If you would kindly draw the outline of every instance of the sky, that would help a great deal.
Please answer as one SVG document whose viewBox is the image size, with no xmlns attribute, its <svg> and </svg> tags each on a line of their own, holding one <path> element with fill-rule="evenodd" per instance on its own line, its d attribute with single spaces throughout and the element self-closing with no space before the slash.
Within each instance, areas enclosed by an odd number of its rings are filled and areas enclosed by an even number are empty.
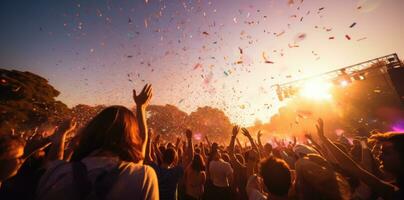
<svg viewBox="0 0 404 200">
<path fill-rule="evenodd" d="M 49 0 L 24 1 L 20 0 L 1 0 L 0 5 L 0 68 L 33 72 L 47 79 L 61 93 L 57 98 L 71 107 L 77 104 L 96 104 L 133 106 L 132 89 L 141 89 L 145 83 L 152 83 L 154 91 L 152 104 L 172 104 L 189 113 L 199 106 L 210 106 L 222 109 L 234 123 L 249 125 L 258 119 L 265 122 L 275 113 L 282 104 L 277 98 L 272 85 L 287 82 L 322 73 L 396 52 L 400 58 L 404 58 L 404 28 L 400 19 L 404 19 L 404 1 L 400 0 L 215 0 L 208 1 L 200 0 L 89 0 L 85 1 Z"/>
</svg>

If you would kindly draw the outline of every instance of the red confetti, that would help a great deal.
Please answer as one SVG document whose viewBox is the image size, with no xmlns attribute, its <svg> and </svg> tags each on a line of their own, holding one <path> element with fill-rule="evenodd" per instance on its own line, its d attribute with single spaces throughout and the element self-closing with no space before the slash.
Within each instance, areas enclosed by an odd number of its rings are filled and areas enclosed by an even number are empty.
<svg viewBox="0 0 404 200">
<path fill-rule="evenodd" d="M 349 35 L 345 35 L 345 36 L 347 40 L 351 40 L 351 37 Z"/>
</svg>

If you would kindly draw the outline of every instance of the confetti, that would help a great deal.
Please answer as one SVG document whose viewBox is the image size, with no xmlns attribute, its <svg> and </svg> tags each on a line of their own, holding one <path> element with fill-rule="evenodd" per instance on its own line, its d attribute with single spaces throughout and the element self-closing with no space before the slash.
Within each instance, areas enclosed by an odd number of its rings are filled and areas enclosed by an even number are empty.
<svg viewBox="0 0 404 200">
<path fill-rule="evenodd" d="M 203 32 L 201 33 L 208 36 L 209 34 L 209 33 L 205 31 Z"/>
<path fill-rule="evenodd" d="M 367 37 L 364 37 L 357 39 L 357 41 L 361 41 L 367 39 Z"/>
<path fill-rule="evenodd" d="M 262 58 L 264 59 L 265 63 L 270 64 L 274 64 L 274 62 L 269 60 L 268 59 L 265 52 L 262 52 Z"/>
<path fill-rule="evenodd" d="M 148 23 L 147 19 L 144 19 L 144 24 L 145 28 L 148 28 Z"/>
<path fill-rule="evenodd" d="M 243 49 L 239 47 L 238 47 L 240 54 L 243 54 Z"/>
<path fill-rule="evenodd" d="M 195 70 L 199 68 L 202 68 L 202 64 L 198 63 L 194 66 L 193 70 Z"/>
<path fill-rule="evenodd" d="M 294 38 L 294 42 L 297 43 L 302 41 L 308 36 L 304 33 L 298 33 Z"/>
<path fill-rule="evenodd" d="M 335 39 L 335 37 L 331 36 L 333 37 L 330 37 L 327 39 L 331 40 Z"/>
<path fill-rule="evenodd" d="M 286 32 L 284 31 L 281 32 L 277 34 L 276 33 L 276 37 L 278 37 L 284 34 Z"/>
<path fill-rule="evenodd" d="M 295 48 L 299 47 L 299 45 L 295 44 L 288 44 L 288 47 L 291 48 Z"/>
<path fill-rule="evenodd" d="M 345 37 L 347 40 L 351 40 L 351 37 L 349 35 L 345 35 Z"/>
<path fill-rule="evenodd" d="M 356 24 L 356 22 L 355 22 L 351 24 L 350 27 L 351 28 L 353 28 Z"/>
</svg>

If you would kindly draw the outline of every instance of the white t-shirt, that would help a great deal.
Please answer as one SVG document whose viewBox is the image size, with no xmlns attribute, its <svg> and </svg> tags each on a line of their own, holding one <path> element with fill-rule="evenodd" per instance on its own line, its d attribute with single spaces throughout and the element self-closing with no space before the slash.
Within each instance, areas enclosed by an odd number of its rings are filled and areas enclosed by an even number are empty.
<svg viewBox="0 0 404 200">
<path fill-rule="evenodd" d="M 221 159 L 217 161 L 214 160 L 210 162 L 209 167 L 209 174 L 212 181 L 215 186 L 220 187 L 228 187 L 229 185 L 229 179 L 233 174 L 233 170 L 230 164 L 230 163 L 224 161 L 224 160 Z"/>
<path fill-rule="evenodd" d="M 263 183 L 262 178 L 255 174 L 253 175 L 251 175 L 248 180 L 246 186 L 246 190 L 248 197 L 249 200 L 266 200 L 267 198 L 266 194 L 263 191 Z"/>
<path fill-rule="evenodd" d="M 158 182 L 155 171 L 150 166 L 120 161 L 117 157 L 87 157 L 82 160 L 82 162 L 87 168 L 89 180 L 94 183 L 97 176 L 103 172 L 103 170 L 113 169 L 121 162 L 121 169 L 118 177 L 111 187 L 105 199 L 138 199 L 157 200 L 159 199 Z M 78 192 L 73 182 L 73 175 L 72 164 L 60 160 L 49 163 L 46 171 L 40 180 L 37 190 L 37 195 L 38 199 L 55 199 L 59 200 L 70 199 L 78 199 Z"/>
</svg>

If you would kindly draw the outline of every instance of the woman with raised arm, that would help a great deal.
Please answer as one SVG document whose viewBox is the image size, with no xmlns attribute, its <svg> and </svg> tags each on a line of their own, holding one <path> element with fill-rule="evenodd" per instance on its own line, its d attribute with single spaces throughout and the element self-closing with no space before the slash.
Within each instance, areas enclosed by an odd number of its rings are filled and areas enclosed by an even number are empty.
<svg viewBox="0 0 404 200">
<path fill-rule="evenodd" d="M 145 118 L 145 109 L 152 95 L 152 90 L 151 85 L 146 85 L 138 96 L 135 91 L 133 96 L 137 107 L 136 116 L 128 109 L 122 106 L 111 106 L 103 110 L 90 121 L 78 136 L 78 146 L 75 148 L 71 164 L 65 161 L 57 160 L 52 162 L 47 166 L 47 170 L 41 178 L 37 190 L 37 199 L 56 199 L 60 200 L 67 199 L 146 199 L 150 200 L 159 199 L 157 176 L 153 169 L 143 164 L 143 159 L 145 156 L 145 150 L 147 138 L 147 128 Z"/>
<path fill-rule="evenodd" d="M 186 191 L 184 200 L 197 200 L 201 199 L 204 193 L 204 187 L 206 180 L 205 164 L 201 155 L 197 154 L 195 154 L 191 162 L 187 167 L 185 171 L 185 189 Z"/>
<path fill-rule="evenodd" d="M 364 169 L 341 150 L 324 135 L 324 129 L 323 120 L 319 119 L 316 126 L 318 135 L 321 140 L 328 150 L 329 149 L 338 161 L 340 166 L 359 179 L 386 200 L 393 199 L 403 199 L 404 197 L 402 189 L 403 183 L 403 174 L 404 162 L 403 157 L 404 133 L 389 133 L 378 136 L 374 136 L 375 139 L 383 142 L 382 147 L 382 155 L 384 154 L 381 159 L 385 170 L 393 174 L 397 180 L 395 185 L 382 180 Z"/>
<path fill-rule="evenodd" d="M 238 195 L 236 196 L 240 199 L 248 199 L 248 193 L 249 189 L 246 190 L 247 183 L 250 177 L 256 178 L 254 174 L 258 172 L 257 166 L 258 168 L 259 157 L 257 144 L 256 146 L 251 136 L 247 129 L 243 128 L 242 131 L 243 133 L 249 140 L 253 149 L 246 152 L 245 158 L 246 162 L 245 164 L 238 159 L 237 158 L 234 151 L 235 142 L 238 134 L 240 130 L 240 126 L 234 126 L 233 128 L 231 140 L 229 146 L 229 150 L 230 162 L 234 170 L 234 174 L 236 175 L 234 179 L 234 183 L 235 189 Z"/>
</svg>

